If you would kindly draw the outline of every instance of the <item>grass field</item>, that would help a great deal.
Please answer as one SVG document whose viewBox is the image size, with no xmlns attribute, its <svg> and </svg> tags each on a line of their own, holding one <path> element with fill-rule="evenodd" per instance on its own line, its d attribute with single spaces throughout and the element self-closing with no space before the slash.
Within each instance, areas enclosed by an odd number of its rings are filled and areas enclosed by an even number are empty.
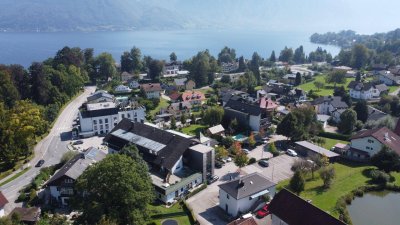
<svg viewBox="0 0 400 225">
<path fill-rule="evenodd" d="M 194 125 L 191 125 L 187 127 L 182 128 L 182 132 L 189 135 L 197 135 L 199 132 L 208 128 L 206 125 L 196 124 L 192 124 Z"/>
<path fill-rule="evenodd" d="M 329 84 L 325 82 L 325 77 L 328 75 L 317 75 L 319 76 L 315 76 L 315 80 L 311 82 L 305 83 L 298 86 L 300 88 L 305 91 L 307 91 L 314 90 L 317 94 L 322 96 L 333 95 L 334 89 L 334 84 Z M 346 83 L 344 84 L 338 84 L 335 86 L 344 86 L 347 91 L 348 89 L 347 87 L 350 82 L 354 80 L 354 78 L 346 78 Z M 317 81 L 321 82 L 325 84 L 325 86 L 318 91 L 314 84 L 315 81 Z"/>
<path fill-rule="evenodd" d="M 337 163 L 333 164 L 334 168 L 335 168 L 336 176 L 332 185 L 327 191 L 322 188 L 323 184 L 322 180 L 319 177 L 318 173 L 315 173 L 315 179 L 313 180 L 311 179 L 311 175 L 307 175 L 307 180 L 304 191 L 299 195 L 304 199 L 311 199 L 313 204 L 318 207 L 336 217 L 339 217 L 338 213 L 334 210 L 337 200 L 342 196 L 348 193 L 358 187 L 368 184 L 369 179 L 366 175 L 368 171 L 373 168 L 373 166 L 356 164 L 350 163 Z M 279 183 L 277 188 L 280 189 L 287 186 L 289 184 L 289 180 L 286 180 Z M 400 183 L 400 173 L 392 173 L 391 175 L 396 178 L 395 182 L 398 186 Z"/>
<path fill-rule="evenodd" d="M 161 225 L 162 221 L 166 220 L 167 219 L 173 219 L 177 221 L 179 225 L 190 225 L 190 221 L 188 216 L 181 206 L 178 204 L 176 204 L 169 208 L 164 207 L 166 206 L 158 205 L 150 205 L 149 208 L 152 220 L 148 223 L 149 225 L 152 221 L 153 222 L 158 225 Z"/>
<path fill-rule="evenodd" d="M 395 91 L 400 88 L 399 86 L 388 86 L 389 88 L 389 93 L 391 93 Z"/>
<path fill-rule="evenodd" d="M 159 112 L 161 108 L 165 108 L 169 106 L 169 105 L 168 101 L 163 98 L 160 98 L 160 102 L 157 107 L 149 112 L 150 115 L 155 116 L 157 112 L 158 113 Z"/>
<path fill-rule="evenodd" d="M 328 150 L 332 148 L 335 144 L 340 143 L 346 144 L 350 143 L 345 141 L 334 139 L 322 137 L 321 138 L 325 140 L 325 144 L 322 145 L 322 147 L 328 149 Z"/>
</svg>

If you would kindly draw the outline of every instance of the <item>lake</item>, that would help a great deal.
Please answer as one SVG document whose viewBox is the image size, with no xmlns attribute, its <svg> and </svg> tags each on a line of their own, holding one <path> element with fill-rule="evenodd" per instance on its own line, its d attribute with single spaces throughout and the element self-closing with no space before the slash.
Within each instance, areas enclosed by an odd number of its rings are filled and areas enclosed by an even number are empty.
<svg viewBox="0 0 400 225">
<path fill-rule="evenodd" d="M 385 191 L 381 192 L 371 192 L 364 194 L 364 196 L 360 198 L 355 198 L 352 202 L 352 204 L 347 207 L 351 218 L 354 225 L 396 225 L 400 224 L 400 193 L 396 193 Z"/>
<path fill-rule="evenodd" d="M 42 61 L 55 55 L 56 51 L 65 46 L 85 48 L 94 48 L 96 54 L 103 52 L 110 52 L 118 63 L 121 55 L 125 51 L 135 46 L 141 49 L 143 55 L 149 55 L 154 58 L 161 59 L 168 59 L 170 53 L 174 51 L 177 55 L 179 60 L 183 60 L 191 57 L 201 50 L 209 49 L 212 54 L 217 57 L 218 52 L 225 46 L 235 48 L 238 58 L 241 54 L 246 58 L 250 58 L 255 50 L 263 57 L 269 57 L 273 49 L 279 55 L 280 50 L 287 46 L 295 49 L 302 44 L 306 53 L 316 49 L 320 45 L 309 43 L 309 37 L 312 33 L 290 32 L 275 32 L 243 30 L 182 30 L 178 31 L 138 31 L 116 32 L 95 32 L 85 33 L 81 32 L 37 33 L 0 33 L 0 64 L 20 64 L 28 67 L 33 61 Z M 332 55 L 337 55 L 340 49 L 333 46 L 323 46 L 323 48 L 328 50 Z"/>
</svg>

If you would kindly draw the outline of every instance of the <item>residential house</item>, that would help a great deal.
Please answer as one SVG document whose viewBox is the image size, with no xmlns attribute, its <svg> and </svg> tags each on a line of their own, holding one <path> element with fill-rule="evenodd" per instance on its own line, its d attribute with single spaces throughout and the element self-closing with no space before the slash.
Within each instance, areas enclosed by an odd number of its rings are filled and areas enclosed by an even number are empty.
<svg viewBox="0 0 400 225">
<path fill-rule="evenodd" d="M 132 89 L 137 89 L 141 86 L 140 85 L 138 81 L 134 79 L 131 79 L 127 81 L 128 86 Z"/>
<path fill-rule="evenodd" d="M 322 156 L 326 156 L 332 162 L 336 160 L 339 156 L 340 155 L 336 153 L 316 145 L 311 143 L 307 141 L 299 141 L 294 144 L 296 144 L 295 149 L 297 152 L 299 154 L 305 157 Z"/>
<path fill-rule="evenodd" d="M 368 117 L 367 122 L 370 121 L 376 121 L 381 119 L 387 116 L 388 114 L 381 111 L 369 105 L 368 106 Z"/>
<path fill-rule="evenodd" d="M 35 224 L 40 220 L 41 210 L 39 207 L 32 207 L 28 208 L 20 207 L 16 207 L 11 211 L 10 215 L 17 214 L 22 222 L 25 224 L 31 225 Z"/>
<path fill-rule="evenodd" d="M 156 197 L 164 203 L 171 203 L 179 199 L 191 190 L 204 182 L 207 174 L 214 175 L 214 160 L 215 156 L 214 149 L 208 146 L 202 145 L 194 141 L 188 136 L 176 131 L 166 131 L 150 125 L 139 123 L 124 119 L 104 138 L 104 142 L 108 145 L 109 153 L 116 153 L 129 143 L 135 144 L 143 158 L 149 165 L 152 182 L 156 192 Z"/>
<path fill-rule="evenodd" d="M 176 118 L 181 118 L 179 117 L 183 114 L 189 115 L 191 111 L 192 107 L 191 103 L 189 102 L 174 102 L 176 103 L 172 103 L 167 107 L 166 112 L 172 115 Z"/>
<path fill-rule="evenodd" d="M 141 106 L 136 102 L 121 103 L 109 102 L 100 102 L 98 103 L 87 103 L 83 104 L 78 113 L 79 121 L 79 136 L 84 137 L 88 137 L 101 134 L 105 134 L 112 130 L 123 118 L 127 118 L 139 122 L 144 122 L 145 118 L 145 107 Z"/>
<path fill-rule="evenodd" d="M 272 225 L 346 225 L 345 223 L 337 219 L 328 213 L 324 211 L 310 203 L 304 200 L 300 197 L 285 189 L 280 190 L 272 200 L 268 208 L 271 213 Z"/>
<path fill-rule="evenodd" d="M 146 98 L 151 99 L 156 98 L 160 98 L 161 92 L 162 94 L 162 89 L 160 83 L 148 83 L 146 84 L 142 84 L 141 86 L 141 90 L 145 93 L 146 97 Z"/>
<path fill-rule="evenodd" d="M 237 62 L 227 62 L 229 63 L 222 62 L 221 65 L 221 72 L 224 73 L 229 73 L 237 71 L 239 67 L 239 63 Z"/>
<path fill-rule="evenodd" d="M 188 90 L 192 90 L 196 87 L 196 83 L 192 80 L 187 80 L 185 84 L 185 89 Z"/>
<path fill-rule="evenodd" d="M 107 92 L 108 91 L 100 90 L 98 91 L 97 91 L 88 97 L 87 98 L 87 102 L 90 103 L 108 102 L 113 102 L 115 101 L 115 97 Z"/>
<path fill-rule="evenodd" d="M 56 203 L 63 206 L 67 206 L 71 197 L 77 193 L 74 186 L 79 176 L 92 164 L 100 161 L 106 157 L 106 153 L 103 151 L 93 147 L 92 147 L 83 152 L 79 153 L 63 165 L 45 184 L 46 189 L 49 191 L 51 198 L 51 203 Z"/>
<path fill-rule="evenodd" d="M 350 97 L 354 98 L 355 99 L 362 99 L 367 100 L 375 98 L 380 98 L 378 97 L 382 94 L 387 93 L 388 89 L 386 85 L 382 84 L 376 85 L 370 82 L 366 83 L 365 83 L 358 81 L 351 81 L 348 86 L 350 90 Z"/>
<path fill-rule="evenodd" d="M 253 103 L 246 100 L 239 96 L 234 96 L 224 105 L 224 120 L 227 121 L 237 120 L 240 126 L 247 129 L 248 128 L 254 131 L 258 131 L 261 129 L 265 129 L 270 123 L 271 117 L 277 106 L 273 101 L 264 97 L 257 102 Z"/>
<path fill-rule="evenodd" d="M 290 90 L 287 95 L 288 100 L 289 99 L 293 102 L 301 101 L 305 101 L 307 100 L 307 96 L 306 92 L 301 89 L 297 88 Z"/>
<path fill-rule="evenodd" d="M 173 77 L 178 76 L 178 72 L 179 72 L 182 65 L 182 63 L 178 61 L 173 61 L 175 62 L 166 63 L 164 66 L 163 73 L 163 77 Z"/>
<path fill-rule="evenodd" d="M 7 199 L 1 191 L 0 192 L 0 218 L 4 216 L 5 215 L 4 208 L 7 203 L 9 203 Z"/>
<path fill-rule="evenodd" d="M 177 78 L 175 79 L 174 80 L 174 86 L 175 86 L 177 90 L 185 90 L 185 83 L 187 82 L 187 78 Z"/>
<path fill-rule="evenodd" d="M 335 111 L 348 109 L 349 107 L 346 102 L 344 102 L 340 96 L 324 96 L 314 100 L 313 104 L 317 113 L 318 114 L 331 115 Z"/>
<path fill-rule="evenodd" d="M 117 93 L 129 93 L 133 90 L 131 89 L 127 86 L 123 85 L 119 85 L 113 90 Z"/>
<path fill-rule="evenodd" d="M 320 122 L 321 123 L 323 128 L 327 128 L 326 127 L 328 123 L 328 121 L 330 117 L 329 115 L 317 114 L 317 118 L 318 122 Z"/>
<path fill-rule="evenodd" d="M 222 75 L 226 75 L 230 77 L 231 84 L 232 83 L 233 83 L 239 80 L 242 75 L 243 77 L 245 73 L 243 72 L 239 72 L 241 73 L 232 73 L 224 74 Z"/>
<path fill-rule="evenodd" d="M 296 81 L 295 82 L 296 78 L 296 74 L 287 74 L 283 76 L 283 79 L 287 81 L 287 83 L 291 85 L 295 85 Z"/>
<path fill-rule="evenodd" d="M 209 136 L 218 135 L 223 136 L 225 131 L 224 127 L 220 124 L 215 126 L 214 126 L 207 129 L 207 133 Z"/>
<path fill-rule="evenodd" d="M 275 194 L 275 188 L 276 184 L 265 177 L 259 173 L 256 172 L 243 176 L 239 178 L 219 185 L 219 207 L 223 209 L 227 214 L 233 217 L 236 217 L 242 214 L 249 212 L 263 202 L 263 195 L 269 195 L 272 199 Z"/>
<path fill-rule="evenodd" d="M 351 137 L 350 147 L 345 154 L 346 157 L 356 160 L 363 161 L 369 160 L 370 158 L 381 150 L 383 146 L 386 146 L 400 155 L 400 137 L 395 133 L 386 127 L 378 128 L 360 131 Z"/>
<path fill-rule="evenodd" d="M 121 75 L 121 81 L 124 83 L 131 79 L 132 79 L 136 76 L 133 74 L 131 74 L 127 72 L 123 72 Z"/>
<path fill-rule="evenodd" d="M 400 83 L 400 76 L 397 76 L 392 73 L 389 72 L 391 71 L 381 71 L 378 73 L 379 81 L 384 83 L 385 84 L 389 86 L 398 86 Z"/>
<path fill-rule="evenodd" d="M 222 102 L 222 106 L 226 106 L 225 105 L 229 100 L 232 96 L 242 96 L 240 97 L 244 98 L 248 96 L 248 93 L 245 92 L 232 89 L 225 88 L 221 88 L 221 89 L 219 94 Z"/>
<path fill-rule="evenodd" d="M 396 66 L 389 68 L 389 72 L 395 75 L 395 76 L 399 76 L 400 74 L 400 65 L 396 65 Z"/>
<path fill-rule="evenodd" d="M 206 98 L 203 92 L 195 90 L 191 90 L 193 91 L 186 91 L 182 93 L 181 98 L 180 100 L 183 102 L 190 102 L 192 106 L 198 105 L 202 105 L 205 102 Z"/>
<path fill-rule="evenodd" d="M 175 103 L 180 101 L 181 97 L 181 94 L 178 92 L 174 92 L 172 93 L 168 96 L 171 100 L 171 102 Z"/>
</svg>

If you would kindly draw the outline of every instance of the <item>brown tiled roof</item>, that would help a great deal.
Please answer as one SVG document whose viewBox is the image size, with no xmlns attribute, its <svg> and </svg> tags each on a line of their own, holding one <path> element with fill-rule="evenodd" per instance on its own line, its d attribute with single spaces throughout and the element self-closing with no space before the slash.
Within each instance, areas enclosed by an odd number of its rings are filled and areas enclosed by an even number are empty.
<svg viewBox="0 0 400 225">
<path fill-rule="evenodd" d="M 142 84 L 141 87 L 145 92 L 156 91 L 161 91 L 162 89 L 160 83 L 150 83 L 146 84 Z"/>
<path fill-rule="evenodd" d="M 260 99 L 260 108 L 263 108 L 268 110 L 272 109 L 276 109 L 278 106 L 274 101 L 268 98 L 263 97 L 263 98 Z"/>
<path fill-rule="evenodd" d="M 327 213 L 313 205 L 304 200 L 286 189 L 282 189 L 279 193 L 275 195 L 269 206 L 269 211 L 278 217 L 286 223 L 292 225 L 345 225 L 345 223 L 339 220 Z"/>
<path fill-rule="evenodd" d="M 182 101 L 188 101 L 197 100 L 202 101 L 206 99 L 204 93 L 203 93 L 199 91 L 186 91 L 181 95 Z"/>
<path fill-rule="evenodd" d="M 251 218 L 241 219 L 235 220 L 227 224 L 228 225 L 257 225 L 257 224 L 253 217 L 249 217 Z"/>
<path fill-rule="evenodd" d="M 378 128 L 366 130 L 361 131 L 354 135 L 351 139 L 357 139 L 367 137 L 373 137 L 379 141 L 381 143 L 394 151 L 398 154 L 400 155 L 400 137 L 392 131 L 386 127 L 380 127 L 382 128 Z"/>
<path fill-rule="evenodd" d="M 169 96 L 171 100 L 178 100 L 180 98 L 181 94 L 177 92 L 175 92 L 169 95 Z"/>
<path fill-rule="evenodd" d="M 3 208 L 8 202 L 8 201 L 5 196 L 4 196 L 2 192 L 0 192 L 0 208 Z"/>
</svg>

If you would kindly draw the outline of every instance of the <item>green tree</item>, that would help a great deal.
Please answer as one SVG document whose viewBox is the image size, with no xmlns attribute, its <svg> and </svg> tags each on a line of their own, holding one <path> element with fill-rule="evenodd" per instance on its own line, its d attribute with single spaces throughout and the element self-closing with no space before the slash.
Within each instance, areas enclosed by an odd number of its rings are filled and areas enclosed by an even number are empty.
<svg viewBox="0 0 400 225">
<path fill-rule="evenodd" d="M 217 60 L 215 58 L 211 56 L 208 50 L 200 52 L 189 61 L 191 62 L 186 62 L 187 65 L 185 66 L 190 72 L 191 78 L 196 82 L 196 86 L 201 87 L 211 83 L 213 79 L 214 73 L 217 72 L 218 68 Z"/>
<path fill-rule="evenodd" d="M 191 114 L 191 124 L 196 124 L 196 118 L 195 114 Z"/>
<path fill-rule="evenodd" d="M 383 146 L 381 150 L 371 158 L 371 163 L 379 169 L 384 171 L 387 173 L 394 171 L 400 171 L 400 158 L 398 154 L 386 146 Z"/>
<path fill-rule="evenodd" d="M 244 72 L 247 68 L 247 66 L 243 56 L 240 56 L 239 59 L 239 65 L 238 72 Z"/>
<path fill-rule="evenodd" d="M 101 54 L 97 56 L 95 60 L 95 64 L 96 78 L 102 80 L 108 80 L 106 79 L 111 78 L 115 77 L 116 73 L 115 61 L 114 60 L 111 54 L 107 53 L 101 53 Z"/>
<path fill-rule="evenodd" d="M 223 146 L 217 146 L 219 147 L 215 147 L 215 158 L 220 160 L 227 157 L 229 153 L 227 149 Z"/>
<path fill-rule="evenodd" d="M 150 64 L 149 65 L 149 71 L 148 73 L 150 77 L 153 81 L 155 81 L 159 80 L 160 77 L 164 67 L 164 65 L 163 61 L 157 60 L 151 60 Z"/>
<path fill-rule="evenodd" d="M 246 166 L 249 159 L 248 158 L 246 154 L 242 151 L 239 152 L 239 153 L 235 155 L 234 160 L 235 165 L 239 167 L 239 169 L 240 169 L 245 166 Z"/>
<path fill-rule="evenodd" d="M 173 116 L 171 117 L 170 128 L 174 130 L 177 128 L 176 123 L 176 121 L 175 116 Z"/>
<path fill-rule="evenodd" d="M 356 81 L 360 82 L 361 80 L 361 73 L 359 72 L 357 72 L 355 80 Z"/>
<path fill-rule="evenodd" d="M 120 65 L 121 63 L 121 71 L 124 72 L 126 72 L 125 71 L 130 73 L 133 72 L 133 62 L 130 53 L 130 52 L 125 51 L 121 56 Z"/>
<path fill-rule="evenodd" d="M 10 74 L 5 72 L 6 71 L 0 71 L 0 101 L 4 102 L 7 107 L 13 107 L 16 101 L 19 100 L 19 94 L 17 89 L 13 83 L 11 79 Z"/>
<path fill-rule="evenodd" d="M 249 146 L 253 148 L 256 144 L 256 140 L 255 139 L 254 134 L 255 133 L 251 132 L 248 138 L 248 142 Z"/>
<path fill-rule="evenodd" d="M 293 60 L 293 49 L 291 48 L 287 48 L 285 45 L 285 47 L 280 53 L 279 60 L 285 62 L 289 62 Z"/>
<path fill-rule="evenodd" d="M 325 81 L 328 83 L 334 83 L 334 87 L 336 87 L 336 84 L 344 84 L 346 82 L 346 78 L 345 76 L 346 72 L 341 70 L 337 70 L 332 72 L 325 77 Z"/>
<path fill-rule="evenodd" d="M 260 73 L 259 68 L 261 65 L 263 60 L 262 59 L 257 52 L 254 52 L 252 56 L 252 58 L 250 64 L 250 70 L 251 70 L 253 74 L 256 79 L 256 82 L 260 82 Z M 250 89 L 254 88 L 254 86 L 253 85 Z"/>
<path fill-rule="evenodd" d="M 276 58 L 275 51 L 272 51 L 271 56 L 270 54 L 269 61 L 272 62 L 276 62 Z"/>
<path fill-rule="evenodd" d="M 314 84 L 315 87 L 317 87 L 318 91 L 322 88 L 324 87 L 324 83 L 319 81 L 315 81 Z"/>
<path fill-rule="evenodd" d="M 180 118 L 182 125 L 185 125 L 186 123 L 187 117 L 185 113 L 182 113 L 181 117 Z"/>
<path fill-rule="evenodd" d="M 153 187 L 146 163 L 142 160 L 135 160 L 124 155 L 116 154 L 111 154 L 101 161 L 87 168 L 78 179 L 75 187 L 79 193 L 86 193 L 74 199 L 75 203 L 82 212 L 79 219 L 80 223 L 97 224 L 103 215 L 119 224 L 144 224 L 148 216 L 148 205 L 154 200 Z"/>
<path fill-rule="evenodd" d="M 177 60 L 177 54 L 176 56 L 175 52 L 172 52 L 169 56 L 171 62 L 176 62 Z"/>
<path fill-rule="evenodd" d="M 359 120 L 363 122 L 364 124 L 367 121 L 368 117 L 368 106 L 366 101 L 364 100 L 362 100 L 357 102 L 354 108 L 355 113 L 356 111 L 357 116 L 357 120 Z"/>
<path fill-rule="evenodd" d="M 290 113 L 284 117 L 282 121 L 278 124 L 277 129 L 277 134 L 283 135 L 289 138 L 293 136 L 293 135 L 296 131 L 296 128 L 298 124 L 298 121 L 296 117 L 291 113 Z"/>
<path fill-rule="evenodd" d="M 236 54 L 235 49 L 225 46 L 220 52 L 218 55 L 218 62 L 221 63 L 231 63 L 235 61 L 236 59 Z"/>
<path fill-rule="evenodd" d="M 279 153 L 275 145 L 275 142 L 271 142 L 273 143 L 269 143 L 268 146 L 268 150 L 274 157 L 279 155 Z"/>
<path fill-rule="evenodd" d="M 141 53 L 140 49 L 134 46 L 130 51 L 130 55 L 132 64 L 132 71 L 136 72 L 134 73 L 138 73 L 142 70 L 143 64 L 141 58 Z"/>
<path fill-rule="evenodd" d="M 300 73 L 298 72 L 296 73 L 295 82 L 296 87 L 297 86 L 301 84 L 302 82 L 302 77 Z"/>
<path fill-rule="evenodd" d="M 361 44 L 355 44 L 352 49 L 351 54 L 351 63 L 352 67 L 359 69 L 360 69 L 366 65 L 368 63 L 369 57 L 368 49 L 363 45 Z"/>
<path fill-rule="evenodd" d="M 210 126 L 214 126 L 220 124 L 224 115 L 224 111 L 223 108 L 216 106 L 215 107 L 211 107 L 204 111 L 203 122 L 208 125 Z"/>
<path fill-rule="evenodd" d="M 328 166 L 320 169 L 319 174 L 321 178 L 323 181 L 323 187 L 327 189 L 328 188 L 330 187 L 332 183 L 334 178 L 335 178 L 335 170 L 333 166 Z"/>
<path fill-rule="evenodd" d="M 298 64 L 301 64 L 305 62 L 305 55 L 302 44 L 299 48 L 295 49 L 295 51 L 293 57 L 293 61 Z"/>
<path fill-rule="evenodd" d="M 346 109 L 340 116 L 340 121 L 338 125 L 338 127 L 339 131 L 345 134 L 351 134 L 353 131 L 355 127 L 355 125 L 357 121 L 357 114 L 354 110 L 350 109 Z"/>
<path fill-rule="evenodd" d="M 222 79 L 220 80 L 222 83 L 229 84 L 231 83 L 231 80 L 229 75 L 224 75 L 220 78 Z"/>
<path fill-rule="evenodd" d="M 289 186 L 292 191 L 298 195 L 300 195 L 301 192 L 304 191 L 305 185 L 305 180 L 304 176 L 302 172 L 298 170 L 299 171 L 296 171 L 291 179 L 290 178 Z"/>
</svg>

